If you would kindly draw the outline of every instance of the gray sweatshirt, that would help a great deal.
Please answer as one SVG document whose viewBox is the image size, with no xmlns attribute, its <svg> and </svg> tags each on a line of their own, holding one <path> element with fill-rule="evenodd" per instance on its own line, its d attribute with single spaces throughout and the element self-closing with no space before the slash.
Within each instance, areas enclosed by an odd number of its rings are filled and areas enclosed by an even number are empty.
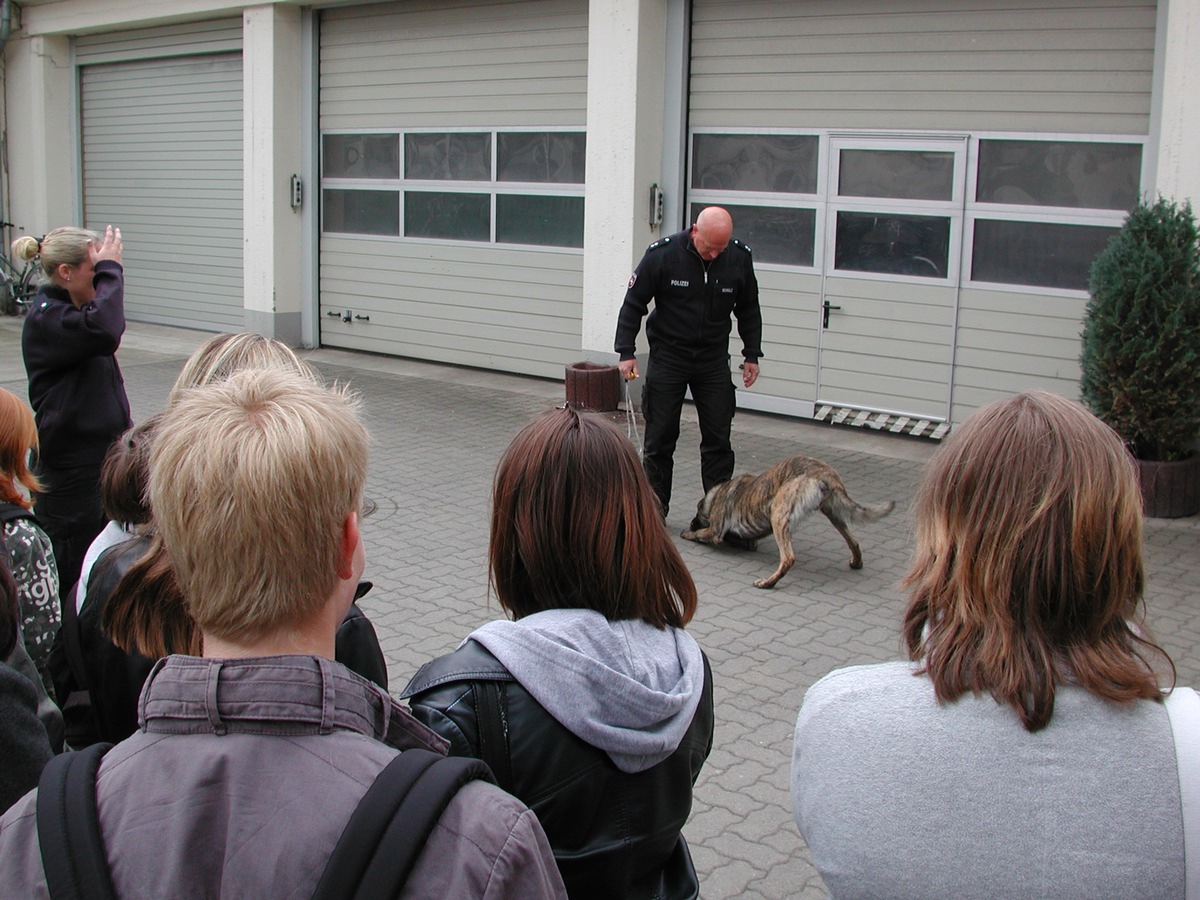
<svg viewBox="0 0 1200 900">
<path fill-rule="evenodd" d="M 1145 699 L 1124 705 L 1107 702 L 1076 686 L 1059 687 L 1051 723 L 1040 732 L 1026 732 L 1013 710 L 986 695 L 938 705 L 929 678 L 913 675 L 912 664 L 899 662 L 839 669 L 822 678 L 807 692 L 796 726 L 792 774 L 792 798 L 796 820 L 832 898 L 1182 898 L 1184 889 L 1183 825 L 1173 737 L 1163 705 Z"/>
<path fill-rule="evenodd" d="M 541 706 L 581 740 L 604 751 L 623 772 L 643 772 L 670 756 L 678 747 L 693 720 L 704 686 L 703 656 L 694 639 L 680 628 L 659 629 L 640 620 L 609 622 L 602 614 L 588 610 L 565 609 L 544 611 L 515 621 L 495 621 L 483 626 L 469 636 L 490 651 Z"/>
</svg>

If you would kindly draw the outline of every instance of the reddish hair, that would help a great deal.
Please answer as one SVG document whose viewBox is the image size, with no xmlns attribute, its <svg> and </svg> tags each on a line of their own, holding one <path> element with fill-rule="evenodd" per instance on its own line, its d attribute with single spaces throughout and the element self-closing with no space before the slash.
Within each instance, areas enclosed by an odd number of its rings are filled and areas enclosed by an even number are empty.
<svg viewBox="0 0 1200 900">
<path fill-rule="evenodd" d="M 1174 671 L 1168 655 L 1147 637 L 1140 621 L 1134 624 L 1144 586 L 1141 497 L 1132 462 L 1118 435 L 1076 403 L 1046 392 L 1030 392 L 987 405 L 957 428 L 929 462 L 916 501 L 916 546 L 914 561 L 902 584 L 912 590 L 903 626 L 910 657 L 921 661 L 940 701 L 951 701 L 966 693 L 989 693 L 999 702 L 1012 706 L 1029 732 L 1049 724 L 1058 683 L 1077 683 L 1099 697 L 1116 702 L 1161 698 L 1159 681 L 1146 655 L 1160 657 Z"/>
<path fill-rule="evenodd" d="M 494 482 L 489 559 L 489 578 L 502 607 L 518 618 L 549 609 L 575 608 L 596 610 L 611 621 L 641 619 L 657 627 L 685 625 L 693 617 L 698 600 L 695 585 L 659 514 L 657 502 L 631 441 L 608 421 L 598 415 L 567 408 L 548 412 L 526 427 L 514 439 L 499 462 Z"/>
<path fill-rule="evenodd" d="M 19 505 L 29 510 L 32 506 L 30 501 L 16 486 L 21 484 L 31 492 L 41 491 L 42 486 L 29 469 L 27 461 L 30 449 L 36 451 L 38 447 L 37 429 L 32 411 L 19 397 L 0 387 L 0 500 Z"/>
</svg>

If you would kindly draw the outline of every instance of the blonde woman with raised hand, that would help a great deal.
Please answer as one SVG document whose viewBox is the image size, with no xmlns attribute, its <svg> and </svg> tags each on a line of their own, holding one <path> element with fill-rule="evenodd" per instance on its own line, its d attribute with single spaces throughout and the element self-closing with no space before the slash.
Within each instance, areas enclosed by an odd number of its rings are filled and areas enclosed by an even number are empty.
<svg viewBox="0 0 1200 900">
<path fill-rule="evenodd" d="M 37 513 L 52 541 L 63 593 L 76 582 L 86 548 L 106 524 L 99 500 L 99 469 L 109 446 L 132 424 L 123 378 L 115 356 L 125 329 L 121 230 L 108 225 L 103 235 L 77 227 L 55 228 L 40 240 L 26 235 L 13 241 L 12 256 L 25 261 L 38 255 L 44 281 L 25 320 L 21 342 L 31 402 L 38 426 L 39 448 L 35 469 L 44 489 L 37 496 Z"/>
</svg>

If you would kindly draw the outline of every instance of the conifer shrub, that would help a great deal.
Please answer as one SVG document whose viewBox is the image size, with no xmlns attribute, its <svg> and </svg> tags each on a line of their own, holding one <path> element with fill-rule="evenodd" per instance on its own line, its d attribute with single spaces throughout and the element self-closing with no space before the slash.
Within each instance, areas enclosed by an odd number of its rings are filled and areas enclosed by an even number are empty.
<svg viewBox="0 0 1200 900">
<path fill-rule="evenodd" d="M 1200 250 L 1196 220 L 1189 204 L 1160 198 L 1152 204 L 1141 202 L 1127 217 L 1122 227 L 1092 264 L 1089 275 L 1089 299 L 1082 334 L 1082 399 L 1091 411 L 1120 434 L 1138 459 L 1168 461 L 1188 458 L 1200 433 Z"/>
</svg>

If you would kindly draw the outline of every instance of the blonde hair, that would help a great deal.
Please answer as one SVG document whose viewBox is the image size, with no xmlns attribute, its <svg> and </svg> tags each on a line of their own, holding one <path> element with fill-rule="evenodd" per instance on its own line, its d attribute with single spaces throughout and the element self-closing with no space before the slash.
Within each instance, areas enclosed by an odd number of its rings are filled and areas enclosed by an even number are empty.
<svg viewBox="0 0 1200 900">
<path fill-rule="evenodd" d="M 157 518 L 149 507 L 151 540 L 146 552 L 129 568 L 114 589 L 103 610 L 102 627 L 112 642 L 123 650 L 154 658 L 174 653 L 200 653 L 200 635 L 183 595 L 162 537 L 153 530 Z M 222 382 L 238 371 L 278 369 L 320 384 L 320 375 L 283 343 L 252 332 L 216 334 L 201 344 L 186 361 L 169 394 L 168 409 L 177 404 L 192 391 Z M 207 487 L 204 496 L 212 496 L 223 489 L 224 481 L 220 478 Z M 160 417 L 153 432 L 158 433 L 162 426 Z"/>
<path fill-rule="evenodd" d="M 16 238 L 11 245 L 11 256 L 21 260 L 28 260 L 39 254 L 41 269 L 47 278 L 52 278 L 59 265 L 64 264 L 78 266 L 89 258 L 92 245 L 100 241 L 100 236 L 93 231 L 73 226 L 67 226 L 54 229 L 46 234 L 40 241 L 27 235 Z"/>
<path fill-rule="evenodd" d="M 344 389 L 324 387 L 298 373 L 262 369 L 238 372 L 219 384 L 189 391 L 165 412 L 151 451 L 150 502 L 156 524 L 190 614 L 202 632 L 241 643 L 254 640 L 316 613 L 327 601 L 338 579 L 337 570 L 345 517 L 360 508 L 366 471 L 368 436 L 359 416 L 360 402 Z"/>
<path fill-rule="evenodd" d="M 293 372 L 321 383 L 321 376 L 292 349 L 282 342 L 254 332 L 233 332 L 214 335 L 196 348 L 182 368 L 168 396 L 168 405 L 175 404 L 185 391 L 225 380 L 233 373 L 245 369 L 277 368 Z"/>
<path fill-rule="evenodd" d="M 0 387 L 0 500 L 22 506 L 28 510 L 33 505 L 17 487 L 18 483 L 31 492 L 40 491 L 43 487 L 27 466 L 29 451 L 38 449 L 38 435 L 34 415 L 28 406 L 16 395 Z"/>
<path fill-rule="evenodd" d="M 1168 656 L 1129 621 L 1136 613 L 1144 588 L 1141 495 L 1131 459 L 1118 435 L 1075 402 L 1039 390 L 984 406 L 957 428 L 929 462 L 915 503 L 916 545 L 913 563 L 903 582 L 911 591 L 903 630 L 911 658 L 921 660 L 940 701 L 951 701 L 966 693 L 989 693 L 999 702 L 1012 706 L 1030 732 L 1046 726 L 1053 713 L 1056 685 L 1070 681 L 1107 700 L 1159 699 L 1159 681 L 1145 655 Z"/>
</svg>

